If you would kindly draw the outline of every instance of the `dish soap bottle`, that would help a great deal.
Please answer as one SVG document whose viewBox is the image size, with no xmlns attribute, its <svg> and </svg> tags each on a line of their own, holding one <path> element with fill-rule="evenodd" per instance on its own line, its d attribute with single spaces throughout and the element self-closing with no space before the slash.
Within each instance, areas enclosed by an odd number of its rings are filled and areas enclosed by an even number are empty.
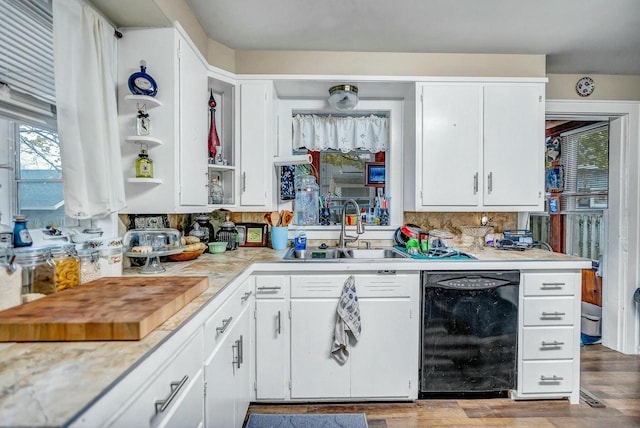
<svg viewBox="0 0 640 428">
<path fill-rule="evenodd" d="M 153 161 L 148 156 L 147 149 L 142 149 L 136 161 L 136 178 L 153 178 Z"/>
</svg>

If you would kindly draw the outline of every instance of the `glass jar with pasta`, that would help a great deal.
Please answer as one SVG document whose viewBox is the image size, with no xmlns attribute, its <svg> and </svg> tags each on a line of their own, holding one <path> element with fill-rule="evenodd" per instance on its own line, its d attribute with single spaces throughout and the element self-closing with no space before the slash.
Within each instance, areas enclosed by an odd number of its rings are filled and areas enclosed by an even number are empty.
<svg viewBox="0 0 640 428">
<path fill-rule="evenodd" d="M 14 249 L 15 259 L 15 263 L 22 267 L 22 290 L 23 302 L 30 295 L 37 295 L 39 296 L 51 294 L 56 292 L 56 268 L 49 250 L 45 248 L 27 247 Z"/>
<path fill-rule="evenodd" d="M 80 284 L 80 260 L 75 249 L 75 245 L 71 244 L 61 245 L 62 246 L 52 247 L 49 249 L 55 265 L 56 291 L 61 291 L 68 288 L 72 288 Z"/>
</svg>

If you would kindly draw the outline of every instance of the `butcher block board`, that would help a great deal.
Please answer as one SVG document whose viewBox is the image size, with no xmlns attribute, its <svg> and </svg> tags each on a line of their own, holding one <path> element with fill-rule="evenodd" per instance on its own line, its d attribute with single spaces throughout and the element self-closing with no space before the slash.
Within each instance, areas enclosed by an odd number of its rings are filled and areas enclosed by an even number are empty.
<svg viewBox="0 0 640 428">
<path fill-rule="evenodd" d="M 208 277 L 168 277 L 115 277 L 103 278 L 15 307 L 0 312 L 0 342 L 140 340 L 177 312 L 189 302 L 208 288 Z"/>
</svg>

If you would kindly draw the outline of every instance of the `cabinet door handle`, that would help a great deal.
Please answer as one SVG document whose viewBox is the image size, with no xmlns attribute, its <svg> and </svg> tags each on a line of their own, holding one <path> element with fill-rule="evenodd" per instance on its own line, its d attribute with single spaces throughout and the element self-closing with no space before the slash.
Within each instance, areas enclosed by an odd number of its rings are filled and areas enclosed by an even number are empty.
<svg viewBox="0 0 640 428">
<path fill-rule="evenodd" d="M 543 382 L 554 382 L 563 380 L 563 377 L 561 377 L 554 375 L 550 377 L 549 377 L 542 375 L 540 377 L 540 381 Z"/>
<path fill-rule="evenodd" d="M 243 357 L 244 351 L 243 353 L 244 348 L 243 343 L 243 335 L 240 335 L 239 344 L 239 364 L 238 366 L 239 368 L 242 363 L 243 365 Z"/>
<path fill-rule="evenodd" d="M 241 297 L 241 301 L 247 301 L 250 296 L 251 296 L 252 292 L 253 291 L 251 291 L 244 293 L 245 294 Z"/>
<path fill-rule="evenodd" d="M 488 177 L 488 192 L 489 194 L 492 193 L 493 188 L 492 183 L 492 172 L 489 172 Z"/>
<path fill-rule="evenodd" d="M 155 414 L 158 414 L 164 412 L 181 389 L 188 380 L 188 376 L 186 375 L 178 382 L 170 382 L 170 389 L 171 391 L 168 397 L 163 400 L 159 400 L 155 402 Z"/>
<path fill-rule="evenodd" d="M 236 340 L 232 346 L 232 350 L 233 356 L 232 365 L 239 369 L 240 368 L 241 360 L 240 356 L 241 340 L 239 339 L 237 340 Z"/>
<path fill-rule="evenodd" d="M 542 341 L 541 344 L 542 347 L 555 347 L 560 346 L 566 344 L 563 342 L 559 342 L 554 340 L 553 342 L 548 342 Z"/>
<path fill-rule="evenodd" d="M 478 190 L 478 185 L 479 187 L 478 181 L 479 175 L 477 171 L 474 175 L 473 184 L 474 182 L 473 187 L 474 194 L 477 194 Z"/>
<path fill-rule="evenodd" d="M 548 317 L 561 317 L 566 315 L 565 313 L 561 312 L 542 312 L 541 315 L 543 318 Z"/>
<path fill-rule="evenodd" d="M 218 327 L 216 327 L 216 335 L 218 335 L 224 333 L 233 319 L 233 317 L 230 317 L 226 319 L 223 319 L 222 324 L 222 326 Z"/>
<path fill-rule="evenodd" d="M 243 172 L 242 175 L 242 182 L 241 189 L 242 187 L 242 192 L 245 192 L 246 190 L 246 172 Z"/>
<path fill-rule="evenodd" d="M 276 330 L 277 334 L 281 334 L 281 311 L 278 311 L 277 318 L 277 328 Z"/>
</svg>

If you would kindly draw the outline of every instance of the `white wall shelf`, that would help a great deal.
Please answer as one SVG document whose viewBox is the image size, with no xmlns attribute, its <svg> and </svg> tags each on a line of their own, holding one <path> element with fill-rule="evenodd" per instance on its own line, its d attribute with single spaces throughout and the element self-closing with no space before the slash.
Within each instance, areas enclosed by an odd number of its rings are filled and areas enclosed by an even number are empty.
<svg viewBox="0 0 640 428">
<path fill-rule="evenodd" d="M 128 101 L 143 102 L 147 104 L 147 108 L 162 106 L 162 102 L 156 98 L 154 97 L 143 95 L 135 95 L 131 94 L 129 95 L 125 95 L 124 99 Z"/>
<path fill-rule="evenodd" d="M 158 138 L 147 136 L 139 136 L 135 135 L 137 136 L 128 136 L 124 139 L 128 142 L 133 143 L 145 143 L 147 144 L 160 145 L 164 143 Z"/>
<path fill-rule="evenodd" d="M 164 182 L 160 179 L 154 178 L 141 178 L 129 177 L 131 178 L 127 178 L 127 182 L 132 183 L 157 184 L 161 184 Z"/>
</svg>

